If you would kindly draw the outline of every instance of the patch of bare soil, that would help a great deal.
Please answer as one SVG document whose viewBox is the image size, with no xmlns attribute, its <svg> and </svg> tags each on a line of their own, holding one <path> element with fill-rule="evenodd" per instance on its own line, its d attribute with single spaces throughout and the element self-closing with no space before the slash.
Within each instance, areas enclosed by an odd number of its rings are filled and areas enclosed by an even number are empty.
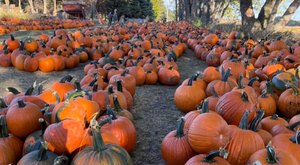
<svg viewBox="0 0 300 165">
<path fill-rule="evenodd" d="M 184 115 L 175 106 L 173 102 L 173 96 L 177 86 L 163 86 L 158 84 L 153 86 L 145 85 L 138 88 L 136 94 L 134 97 L 134 105 L 132 110 L 135 120 L 135 124 L 137 131 L 137 144 L 134 151 L 131 155 L 135 165 L 152 165 L 164 164 L 161 154 L 160 149 L 161 142 L 166 134 L 175 129 L 176 121 L 179 117 Z M 0 68 L 0 97 L 4 96 L 6 87 L 12 86 L 23 91 L 27 89 L 32 83 L 34 81 L 40 82 L 45 81 L 45 87 L 49 86 L 50 84 L 68 74 L 73 76 L 79 80 L 84 76 L 83 69 L 85 64 L 81 64 L 79 67 L 69 70 L 59 72 L 45 73 L 40 72 L 30 73 L 16 70 L 15 68 Z M 188 50 L 178 61 L 179 69 L 181 76 L 181 82 L 197 71 L 202 71 L 206 66 L 205 62 L 201 61 L 196 58 L 191 50 Z M 19 33 L 21 34 L 15 36 L 22 37 L 26 36 L 29 34 Z M 31 36 L 35 34 L 31 32 Z M 34 33 L 40 33 L 39 31 Z"/>
</svg>

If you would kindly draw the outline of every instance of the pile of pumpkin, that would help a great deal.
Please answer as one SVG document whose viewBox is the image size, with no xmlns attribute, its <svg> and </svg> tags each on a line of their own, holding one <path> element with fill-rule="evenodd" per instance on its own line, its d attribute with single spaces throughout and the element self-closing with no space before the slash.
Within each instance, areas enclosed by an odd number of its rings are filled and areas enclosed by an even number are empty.
<svg viewBox="0 0 300 165">
<path fill-rule="evenodd" d="M 8 34 L 8 33 L 21 30 L 44 30 L 61 29 L 65 29 L 78 28 L 94 26 L 94 22 L 87 20 L 80 20 L 60 19 L 27 19 L 27 20 L 16 18 L 10 18 L 2 17 L 0 20 L 0 35 Z"/>
<path fill-rule="evenodd" d="M 300 122 L 299 105 L 300 101 L 299 74 L 299 64 L 300 41 L 296 42 L 289 48 L 285 42 L 279 38 L 275 40 L 263 40 L 258 43 L 247 37 L 238 32 L 232 32 L 226 39 L 224 33 L 211 34 L 203 28 L 189 34 L 188 46 L 194 50 L 197 57 L 205 61 L 209 66 L 201 73 L 197 73 L 182 83 L 177 89 L 174 95 L 174 101 L 178 109 L 188 114 L 178 120 L 176 130 L 169 133 L 163 140 L 161 149 L 164 160 L 168 164 L 231 164 L 235 165 L 254 164 L 300 164 Z"/>
<path fill-rule="evenodd" d="M 116 26 L 107 30 L 103 28 L 89 29 L 69 33 L 65 30 L 56 30 L 52 36 L 44 34 L 39 35 L 36 39 L 30 38 L 25 39 L 24 42 L 15 39 L 13 35 L 4 41 L 0 46 L 0 66 L 4 67 L 15 66 L 18 70 L 22 70 L 32 72 L 39 70 L 45 72 L 59 71 L 75 67 L 81 62 L 85 62 L 89 60 L 98 60 L 103 57 L 107 57 L 100 60 L 108 61 L 112 64 L 119 63 L 119 58 L 121 58 L 124 67 L 135 65 L 143 66 L 147 62 L 151 63 L 144 68 L 151 76 L 155 78 L 151 70 L 155 70 L 158 74 L 158 66 L 164 66 L 169 68 L 169 73 L 162 74 L 173 74 L 176 78 L 165 81 L 174 81 L 173 85 L 178 83 L 180 78 L 177 71 L 178 67 L 175 62 L 177 58 L 182 55 L 187 46 L 179 40 L 182 39 L 174 34 L 168 36 L 161 32 L 155 27 L 157 32 L 150 34 L 150 25 L 139 27 L 135 24 L 129 24 L 126 26 Z M 128 61 L 127 57 L 133 59 Z M 166 33 L 172 33 L 165 30 Z M 138 62 L 134 63 L 137 58 Z"/>
<path fill-rule="evenodd" d="M 87 64 L 84 68 L 85 77 L 79 81 L 73 81 L 73 76 L 67 76 L 43 90 L 43 84 L 34 83 L 27 91 L 21 92 L 11 86 L 7 88 L 8 92 L 0 101 L 0 164 L 30 164 L 34 163 L 57 164 L 82 164 L 86 163 L 95 164 L 100 162 L 104 164 L 132 164 L 129 154 L 133 150 L 136 143 L 136 131 L 130 110 L 133 105 L 133 98 L 137 85 L 148 84 L 155 84 L 158 80 L 164 85 L 174 85 L 178 83 L 180 78 L 175 60 L 184 53 L 185 44 L 179 41 L 176 35 L 167 37 L 163 34 L 169 30 L 164 24 L 151 24 L 140 26 L 138 24 L 131 27 L 133 38 L 126 41 L 115 40 L 108 42 L 99 42 L 103 50 L 107 44 L 106 55 Z M 116 25 L 110 32 L 129 30 L 129 28 Z M 103 29 L 96 29 L 93 33 L 104 32 L 97 37 L 107 37 Z M 88 51 L 89 47 L 81 48 L 83 53 Z M 158 29 L 165 28 L 164 32 L 154 32 Z M 117 34 L 110 37 L 116 38 Z"/>
</svg>

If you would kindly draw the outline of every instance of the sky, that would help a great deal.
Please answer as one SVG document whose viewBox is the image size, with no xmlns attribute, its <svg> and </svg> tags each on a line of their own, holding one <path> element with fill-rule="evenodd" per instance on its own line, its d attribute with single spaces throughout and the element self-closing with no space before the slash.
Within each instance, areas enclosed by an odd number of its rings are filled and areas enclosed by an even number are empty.
<svg viewBox="0 0 300 165">
<path fill-rule="evenodd" d="M 175 7 L 175 0 L 164 0 L 165 5 L 170 9 L 173 10 Z M 286 9 L 292 1 L 293 0 L 284 0 L 284 3 L 280 5 L 279 11 L 280 10 L 285 11 Z M 295 20 L 300 21 L 300 7 L 299 7 L 296 12 L 292 18 L 292 20 Z M 264 0 L 259 0 L 263 3 L 260 4 L 262 4 L 266 1 Z M 254 11 L 257 13 L 258 13 L 258 11 Z M 282 12 L 281 14 L 283 14 Z M 279 14 L 278 16 L 280 16 Z"/>
</svg>

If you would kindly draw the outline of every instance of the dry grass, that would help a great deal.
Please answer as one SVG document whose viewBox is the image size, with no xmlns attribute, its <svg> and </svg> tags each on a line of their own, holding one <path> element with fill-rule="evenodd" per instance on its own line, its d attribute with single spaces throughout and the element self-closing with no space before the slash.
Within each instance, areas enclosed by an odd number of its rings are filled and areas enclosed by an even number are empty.
<svg viewBox="0 0 300 165">
<path fill-rule="evenodd" d="M 35 14 L 25 13 L 20 11 L 19 8 L 11 8 L 5 7 L 4 4 L 1 8 L 0 6 L 0 18 L 6 17 L 4 18 L 14 18 L 27 19 L 31 19 L 36 17 L 36 15 Z"/>
</svg>

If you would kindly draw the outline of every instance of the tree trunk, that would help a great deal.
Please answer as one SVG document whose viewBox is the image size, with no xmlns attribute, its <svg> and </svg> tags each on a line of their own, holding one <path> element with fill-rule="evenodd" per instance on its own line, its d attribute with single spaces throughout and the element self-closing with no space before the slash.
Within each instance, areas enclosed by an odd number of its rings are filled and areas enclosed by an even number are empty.
<svg viewBox="0 0 300 165">
<path fill-rule="evenodd" d="M 10 4 L 9 0 L 5 0 L 5 5 L 9 6 Z"/>
<path fill-rule="evenodd" d="M 18 0 L 18 6 L 20 11 L 22 11 L 22 9 L 21 0 Z"/>
<path fill-rule="evenodd" d="M 255 17 L 254 16 L 253 8 L 252 4 L 252 0 L 240 0 L 240 9 L 242 20 L 242 27 L 243 31 L 247 32 L 251 32 L 254 28 L 256 21 Z"/>
<path fill-rule="evenodd" d="M 283 15 L 280 19 L 278 23 L 276 23 L 276 26 L 285 26 L 290 20 L 300 5 L 300 1 L 298 0 L 294 0 L 290 5 Z"/>
<path fill-rule="evenodd" d="M 185 15 L 185 19 L 189 21 L 191 21 L 191 9 L 190 0 L 184 0 L 184 5 Z"/>
<path fill-rule="evenodd" d="M 43 0 L 43 14 L 47 14 L 47 0 Z"/>
<path fill-rule="evenodd" d="M 275 3 L 275 1 L 273 0 L 266 0 L 266 1 L 261 10 L 258 16 L 258 21 L 260 22 L 262 30 L 263 29 L 265 29 L 266 28 L 268 24 L 268 20 L 269 20 L 272 13 L 273 7 Z"/>
<path fill-rule="evenodd" d="M 33 0 L 28 0 L 30 6 L 31 12 L 31 13 L 35 13 L 34 5 L 33 4 Z"/>
<path fill-rule="evenodd" d="M 53 10 L 53 16 L 56 16 L 57 15 L 57 11 L 56 0 L 53 0 L 53 5 L 54 3 Z"/>
<path fill-rule="evenodd" d="M 280 3 L 284 0 L 276 0 L 276 1 L 273 7 L 272 12 L 269 18 L 268 23 L 268 28 L 269 26 L 269 25 L 273 25 L 274 23 L 276 14 L 278 10 Z"/>
<path fill-rule="evenodd" d="M 178 0 L 175 0 L 175 21 L 178 21 Z"/>
<path fill-rule="evenodd" d="M 179 5 L 178 3 L 179 6 L 179 10 L 178 8 L 179 14 L 179 19 L 180 21 L 184 19 L 184 11 L 183 4 L 183 0 L 179 0 Z"/>
</svg>

